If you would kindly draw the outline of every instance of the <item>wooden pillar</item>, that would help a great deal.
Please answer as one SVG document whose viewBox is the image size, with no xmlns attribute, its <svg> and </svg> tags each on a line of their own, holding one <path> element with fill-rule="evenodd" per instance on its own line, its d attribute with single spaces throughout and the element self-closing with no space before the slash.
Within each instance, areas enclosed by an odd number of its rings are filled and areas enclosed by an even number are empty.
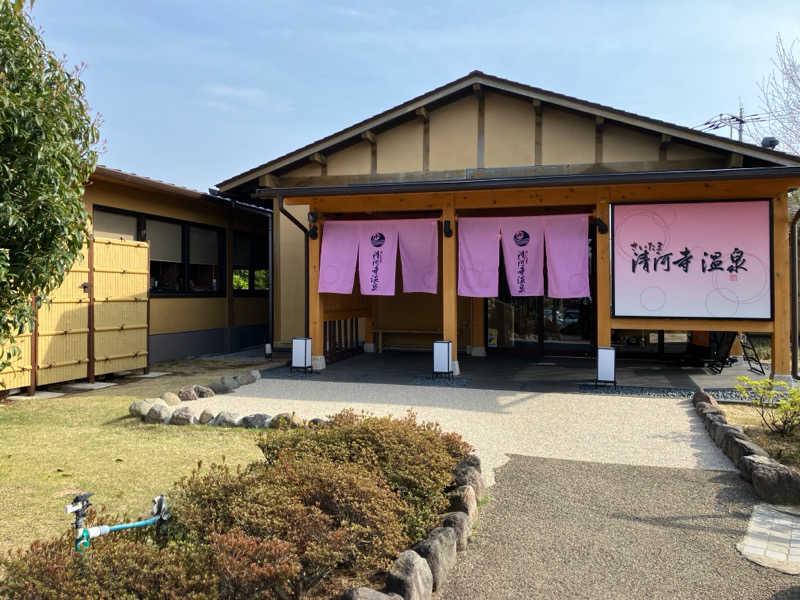
<svg viewBox="0 0 800 600">
<path fill-rule="evenodd" d="M 485 326 L 484 311 L 485 298 L 472 298 L 472 356 L 486 356 Z"/>
<path fill-rule="evenodd" d="M 309 284 L 308 289 L 309 335 L 312 339 L 312 369 L 317 370 L 325 370 L 325 361 L 323 343 L 323 303 L 322 296 L 318 291 L 321 238 L 323 227 L 322 219 L 318 219 L 317 223 L 318 233 L 317 239 L 308 239 L 308 260 Z"/>
<path fill-rule="evenodd" d="M 611 345 L 611 286 L 610 233 L 602 234 L 598 231 L 596 235 L 596 284 L 597 346 L 602 347 L 607 347 Z M 607 194 L 601 194 L 598 198 L 596 206 L 596 217 L 611 228 L 610 217 L 609 198 Z"/>
<path fill-rule="evenodd" d="M 790 377 L 792 372 L 790 354 L 790 272 L 789 237 L 788 197 L 785 192 L 772 199 L 773 235 L 773 288 L 774 326 L 772 336 L 772 371 L 771 376 Z"/>
<path fill-rule="evenodd" d="M 443 233 L 448 221 L 452 232 L 450 238 L 443 234 L 442 241 L 442 293 L 443 339 L 452 341 L 452 354 L 454 373 L 459 375 L 459 369 L 457 359 L 458 335 L 456 271 L 456 228 L 454 202 L 453 196 L 451 195 L 445 200 L 442 211 Z"/>
</svg>

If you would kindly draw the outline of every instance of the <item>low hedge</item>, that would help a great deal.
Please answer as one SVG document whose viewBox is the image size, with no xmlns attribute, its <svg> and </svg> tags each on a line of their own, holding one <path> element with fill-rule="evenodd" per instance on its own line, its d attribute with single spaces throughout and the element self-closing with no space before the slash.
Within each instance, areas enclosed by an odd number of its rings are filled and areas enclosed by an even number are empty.
<svg viewBox="0 0 800 600">
<path fill-rule="evenodd" d="M 449 482 L 453 466 L 471 450 L 457 435 L 443 434 L 437 425 L 417 423 L 413 415 L 400 419 L 360 416 L 348 411 L 332 417 L 332 426 L 321 429 L 268 432 L 257 437 L 266 459 L 235 470 L 225 464 L 196 469 L 177 483 L 169 496 L 172 517 L 167 534 L 160 536 L 151 528 L 97 538 L 84 557 L 73 551 L 73 530 L 0 558 L 0 597 L 57 599 L 76 598 L 184 598 L 205 599 L 264 598 L 288 599 L 333 597 L 354 585 L 366 584 L 390 565 L 398 553 L 423 537 L 447 504 L 442 490 Z M 117 522 L 121 519 L 92 512 L 88 525 Z"/>
</svg>

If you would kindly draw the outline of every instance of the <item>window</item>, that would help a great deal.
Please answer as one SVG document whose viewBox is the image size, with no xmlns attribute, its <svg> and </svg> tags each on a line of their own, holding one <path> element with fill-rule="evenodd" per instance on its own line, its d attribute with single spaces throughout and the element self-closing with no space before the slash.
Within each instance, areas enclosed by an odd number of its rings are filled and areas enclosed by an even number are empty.
<svg viewBox="0 0 800 600">
<path fill-rule="evenodd" d="M 269 257 L 267 237 L 241 232 L 234 232 L 233 239 L 233 289 L 241 295 L 246 292 L 260 295 L 266 293 L 269 287 Z"/>
<path fill-rule="evenodd" d="M 211 229 L 189 226 L 189 251 L 190 259 L 189 292 L 218 292 L 220 252 L 219 233 Z"/>
<path fill-rule="evenodd" d="M 137 217 L 132 215 L 122 214 L 95 208 L 93 216 L 93 232 L 95 237 L 118 239 L 133 241 L 137 240 Z"/>
<path fill-rule="evenodd" d="M 155 292 L 172 293 L 177 293 L 185 291 L 184 266 L 182 228 L 180 224 L 162 221 L 148 218 L 146 222 L 146 238 L 150 245 L 150 268 L 151 290 Z"/>
</svg>

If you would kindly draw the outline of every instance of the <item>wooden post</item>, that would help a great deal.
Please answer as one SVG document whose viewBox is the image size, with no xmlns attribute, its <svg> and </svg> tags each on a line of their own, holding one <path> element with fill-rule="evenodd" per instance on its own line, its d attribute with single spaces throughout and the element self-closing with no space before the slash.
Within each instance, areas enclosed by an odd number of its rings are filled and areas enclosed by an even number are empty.
<svg viewBox="0 0 800 600">
<path fill-rule="evenodd" d="M 785 192 L 773 198 L 772 207 L 773 229 L 773 297 L 774 317 L 772 339 L 772 349 L 771 376 L 785 378 L 791 376 L 792 370 L 790 363 L 790 274 L 788 204 L 788 197 Z"/>
<path fill-rule="evenodd" d="M 90 384 L 95 382 L 95 304 L 94 273 L 95 269 L 94 258 L 94 239 L 93 235 L 89 238 L 88 245 L 88 273 L 87 277 L 88 309 L 88 340 L 87 357 L 88 361 L 87 370 L 87 379 Z"/>
<path fill-rule="evenodd" d="M 457 238 L 456 229 L 454 201 L 452 193 L 444 202 L 442 213 L 443 231 L 448 220 L 452 234 L 449 238 L 443 233 L 442 242 L 442 293 L 443 339 L 452 341 L 452 354 L 454 374 L 458 375 L 460 371 L 457 359 L 458 335 L 456 271 L 456 242 Z"/>
<path fill-rule="evenodd" d="M 323 319 L 323 304 L 321 295 L 318 291 L 319 282 L 320 251 L 323 228 L 322 218 L 317 221 L 318 234 L 316 239 L 308 239 L 308 261 L 309 283 L 308 291 L 309 323 L 309 335 L 312 339 L 312 370 L 325 370 Z"/>
<path fill-rule="evenodd" d="M 602 347 L 607 347 L 611 345 L 611 312 L 610 308 L 611 300 L 610 232 L 602 235 L 598 230 L 596 237 L 596 284 L 597 346 Z M 605 193 L 601 193 L 598 197 L 595 216 L 611 227 L 610 219 L 609 196 Z"/>
<path fill-rule="evenodd" d="M 486 356 L 485 325 L 484 312 L 485 298 L 472 298 L 472 356 Z"/>
<path fill-rule="evenodd" d="M 34 396 L 37 384 L 38 358 L 38 331 L 39 333 L 38 316 L 37 299 L 35 296 L 32 302 L 34 315 L 34 325 L 31 331 L 30 346 L 30 354 L 31 370 L 28 394 L 30 396 Z"/>
</svg>

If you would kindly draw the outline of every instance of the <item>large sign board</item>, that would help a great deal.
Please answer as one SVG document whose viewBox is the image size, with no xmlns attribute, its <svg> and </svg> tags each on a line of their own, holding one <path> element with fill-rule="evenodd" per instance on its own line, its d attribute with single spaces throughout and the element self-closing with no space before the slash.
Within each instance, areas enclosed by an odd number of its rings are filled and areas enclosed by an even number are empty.
<svg viewBox="0 0 800 600">
<path fill-rule="evenodd" d="M 750 201 L 678 202 L 612 205 L 612 302 L 614 317 L 646 317 L 772 319 L 772 298 L 771 209 L 769 200 Z"/>
</svg>

